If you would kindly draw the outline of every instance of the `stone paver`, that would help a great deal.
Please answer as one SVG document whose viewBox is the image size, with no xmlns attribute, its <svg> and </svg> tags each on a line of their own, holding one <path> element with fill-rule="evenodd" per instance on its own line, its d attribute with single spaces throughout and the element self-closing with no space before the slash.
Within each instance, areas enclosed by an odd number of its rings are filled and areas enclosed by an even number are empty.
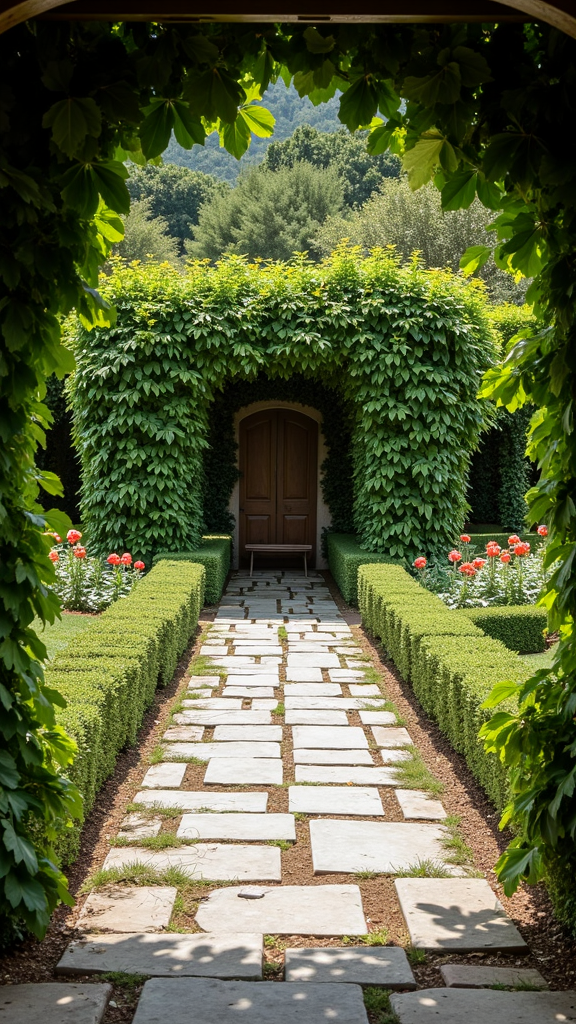
<svg viewBox="0 0 576 1024">
<path fill-rule="evenodd" d="M 226 679 L 226 688 L 231 689 L 238 687 L 245 689 L 275 688 L 280 685 L 278 676 L 268 672 L 256 675 L 240 674 L 228 675 Z"/>
<path fill-rule="evenodd" d="M 195 814 L 185 813 L 177 832 L 177 836 L 184 839 L 220 839 L 251 841 L 292 840 L 296 839 L 294 818 L 292 814 L 274 813 L 267 814 L 217 813 L 205 813 Z"/>
<path fill-rule="evenodd" d="M 531 968 L 497 967 L 490 965 L 444 964 L 439 968 L 446 987 L 469 988 L 485 988 L 495 986 L 519 987 L 524 986 L 529 986 L 533 988 L 548 989 L 547 983 L 538 970 Z"/>
<path fill-rule="evenodd" d="M 322 683 L 322 672 L 320 668 L 310 668 L 306 669 L 300 668 L 286 668 L 286 680 L 290 682 L 315 682 Z"/>
<path fill-rule="evenodd" d="M 408 731 L 404 728 L 398 727 L 372 726 L 371 730 L 374 740 L 379 747 L 389 748 L 400 747 L 411 745 L 412 741 Z"/>
<path fill-rule="evenodd" d="M 400 749 L 380 749 L 378 752 L 378 756 L 385 765 L 403 762 L 411 760 L 412 756 L 411 752 Z"/>
<path fill-rule="evenodd" d="M 381 711 L 359 710 L 359 716 L 363 725 L 370 725 L 391 726 L 395 724 L 397 720 L 395 714 L 389 711 Z"/>
<path fill-rule="evenodd" d="M 248 899 L 238 898 L 243 889 L 232 887 L 213 891 L 200 905 L 196 915 L 196 922 L 204 930 L 211 933 L 229 932 L 231 920 L 238 929 L 273 934 L 333 936 L 366 934 L 367 926 L 362 908 L 360 889 L 355 885 L 317 885 L 311 886 L 289 886 L 262 888 L 264 896 L 258 899 Z"/>
<path fill-rule="evenodd" d="M 8 985 L 0 988 L 0 1020 L 5 1024 L 101 1024 L 112 990 L 111 984 L 28 983 L 17 985 Z"/>
<path fill-rule="evenodd" d="M 300 783 L 351 784 L 363 786 L 391 786 L 396 785 L 396 772 L 392 769 L 381 767 L 365 767 L 361 766 L 348 768 L 344 766 L 313 766 L 301 765 L 295 767 L 295 782 Z"/>
<path fill-rule="evenodd" d="M 281 760 L 261 758 L 225 758 L 219 757 L 210 759 L 204 779 L 204 785 L 281 785 L 283 778 L 283 769 Z"/>
<path fill-rule="evenodd" d="M 359 787 L 351 789 L 347 787 L 297 786 L 290 786 L 289 791 L 289 810 L 294 813 L 299 812 L 309 814 L 328 814 L 332 815 L 383 816 L 384 811 L 381 799 L 377 788 Z"/>
<path fill-rule="evenodd" d="M 330 1020 L 334 1024 L 368 1024 L 360 986 L 350 985 L 306 985 L 304 994 L 300 992 L 298 986 L 264 982 L 257 984 L 242 981 L 232 982 L 186 979 L 173 983 L 162 979 L 153 979 L 145 983 L 133 1024 L 157 1024 L 168 1019 L 171 1024 L 190 1024 L 192 1007 L 194 1019 L 206 1024 L 236 1024 L 248 1020 L 252 1024 L 323 1024 Z"/>
<path fill-rule="evenodd" d="M 527 952 L 527 945 L 485 879 L 400 878 L 394 881 L 403 915 L 408 928 L 412 945 L 418 949 L 466 952 L 486 951 Z"/>
<path fill-rule="evenodd" d="M 442 863 L 444 859 L 444 852 L 440 841 L 443 835 L 443 828 L 429 824 L 333 820 L 315 820 L 310 822 L 310 833 L 314 874 L 339 872 L 354 873 L 367 870 L 379 873 L 393 874 L 411 867 L 419 861 L 430 860 Z M 413 879 L 402 879 L 398 881 L 413 881 Z"/>
<path fill-rule="evenodd" d="M 177 892 L 176 888 L 167 886 L 138 886 L 134 887 L 110 886 L 103 890 L 90 893 L 79 916 L 76 927 L 83 931 L 139 932 L 156 932 L 168 926 Z"/>
<path fill-rule="evenodd" d="M 405 819 L 434 820 L 443 820 L 446 816 L 446 812 L 441 802 L 430 797 L 428 793 L 416 790 L 398 789 L 395 794 Z"/>
<path fill-rule="evenodd" d="M 117 835 L 121 838 L 127 838 L 131 839 L 142 838 L 150 838 L 157 835 L 161 828 L 162 822 L 162 818 L 151 818 L 136 812 L 127 815 L 122 819 L 121 828 Z"/>
<path fill-rule="evenodd" d="M 282 727 L 278 725 L 260 726 L 238 725 L 240 726 L 218 726 L 215 728 L 213 738 L 215 742 L 230 742 L 235 741 L 242 742 L 282 742 Z"/>
<path fill-rule="evenodd" d="M 292 696 L 335 696 L 343 694 L 340 684 L 330 683 L 287 683 L 284 688 L 284 693 L 285 697 Z"/>
<path fill-rule="evenodd" d="M 167 742 L 199 742 L 203 739 L 204 727 L 200 726 L 172 726 L 164 732 L 162 739 Z"/>
<path fill-rule="evenodd" d="M 346 712 L 334 711 L 295 711 L 287 710 L 285 714 L 285 725 L 344 726 L 348 725 L 348 720 Z"/>
<path fill-rule="evenodd" d="M 576 1021 L 576 991 L 566 992 L 514 992 L 439 988 L 441 989 L 426 989 L 413 993 L 391 995 L 391 1004 L 401 1024 L 484 1024 L 488 1021 L 492 1024 L 556 1024 Z"/>
<path fill-rule="evenodd" d="M 104 974 L 110 972 L 120 972 L 170 978 L 195 977 L 260 980 L 262 976 L 262 934 L 243 934 L 235 932 L 231 936 L 198 934 L 127 934 L 90 936 L 72 943 L 65 952 L 56 969 L 58 974 Z M 173 1020 L 167 1006 L 167 1020 Z"/>
<path fill-rule="evenodd" d="M 284 702 L 287 710 L 292 710 L 301 709 L 306 710 L 310 709 L 323 710 L 357 710 L 365 708 L 368 704 L 377 707 L 383 701 L 373 698 L 367 698 L 365 701 L 359 698 L 345 697 L 286 697 Z"/>
<path fill-rule="evenodd" d="M 158 806 L 193 811 L 203 810 L 210 811 L 228 811 L 258 813 L 265 813 L 267 804 L 268 796 L 267 792 L 216 792 L 194 791 L 168 791 L 147 791 L 138 793 L 134 799 L 134 803 L 150 806 Z"/>
<path fill-rule="evenodd" d="M 314 749 L 298 748 L 293 751 L 293 759 L 295 764 L 323 765 L 373 765 L 371 751 L 359 749 Z"/>
<path fill-rule="evenodd" d="M 178 788 L 182 783 L 186 769 L 186 764 L 178 764 L 160 763 L 150 767 L 146 773 L 142 782 L 142 786 L 146 788 Z"/>
<path fill-rule="evenodd" d="M 235 686 L 233 687 L 225 687 L 222 694 L 223 698 L 227 698 L 242 697 L 243 699 L 262 698 L 270 698 L 274 697 L 274 687 L 245 687 Z"/>
<path fill-rule="evenodd" d="M 335 668 L 331 668 L 328 673 L 330 680 L 334 682 L 347 683 L 353 683 L 363 679 L 365 674 L 361 671 L 347 669 Z"/>
<path fill-rule="evenodd" d="M 292 730 L 293 745 L 295 749 L 299 747 L 308 748 L 335 749 L 368 748 L 368 741 L 363 730 L 359 727 L 336 727 L 294 726 Z"/>
<path fill-rule="evenodd" d="M 266 725 L 271 724 L 271 716 L 269 711 L 236 710 L 224 710 L 222 711 L 188 711 L 175 714 L 174 719 L 179 724 L 200 724 L 208 727 L 222 724 Z"/>
<path fill-rule="evenodd" d="M 352 696 L 366 697 L 377 696 L 382 697 L 382 693 L 379 687 L 373 684 L 349 684 L 349 689 Z"/>
<path fill-rule="evenodd" d="M 280 744 L 267 742 L 254 742 L 232 741 L 234 742 L 178 743 L 171 744 L 166 748 L 165 755 L 166 760 L 193 759 L 207 761 L 213 758 L 225 757 L 230 758 L 281 758 Z"/>
<path fill-rule="evenodd" d="M 321 654 L 295 653 L 293 654 L 288 654 L 288 659 L 287 664 L 289 668 L 339 668 L 339 657 L 335 654 Z"/>
<path fill-rule="evenodd" d="M 281 881 L 280 849 L 272 846 L 260 846 L 209 844 L 198 844 L 187 847 L 182 847 L 157 851 L 141 848 L 125 847 L 111 848 L 105 860 L 103 869 L 122 868 L 138 863 L 162 871 L 174 866 L 194 878 L 226 881 L 243 880 L 260 880 Z"/>
<path fill-rule="evenodd" d="M 242 698 L 233 699 L 221 697 L 216 698 L 198 699 L 186 699 L 182 700 L 182 706 L 186 709 L 194 708 L 204 710 L 218 710 L 225 709 L 238 710 L 242 708 Z"/>
<path fill-rule="evenodd" d="M 287 949 L 285 953 L 285 978 L 287 982 L 346 983 L 358 984 L 364 986 L 379 986 L 389 989 L 416 989 L 416 984 L 413 973 L 404 950 L 399 947 L 375 947 L 357 946 L 344 949 L 326 947 Z"/>
</svg>

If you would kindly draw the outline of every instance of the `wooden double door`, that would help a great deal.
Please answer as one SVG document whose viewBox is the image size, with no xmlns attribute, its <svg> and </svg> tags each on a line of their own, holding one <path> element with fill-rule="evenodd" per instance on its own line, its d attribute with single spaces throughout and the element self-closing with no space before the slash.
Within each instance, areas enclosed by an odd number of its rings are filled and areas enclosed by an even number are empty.
<svg viewBox="0 0 576 1024">
<path fill-rule="evenodd" d="M 250 415 L 240 422 L 239 455 L 240 480 L 239 553 L 242 560 L 246 558 L 245 544 L 311 544 L 313 549 L 309 557 L 309 565 L 315 565 L 317 479 L 318 425 L 314 420 L 300 413 L 285 409 L 270 409 Z M 275 559 L 281 563 L 282 556 L 275 555 Z"/>
</svg>

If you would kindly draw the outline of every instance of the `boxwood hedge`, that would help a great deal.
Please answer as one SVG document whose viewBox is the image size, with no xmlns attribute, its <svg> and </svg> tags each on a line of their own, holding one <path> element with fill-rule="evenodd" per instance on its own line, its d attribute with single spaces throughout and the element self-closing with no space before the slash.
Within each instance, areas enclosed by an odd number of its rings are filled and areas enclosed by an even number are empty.
<svg viewBox="0 0 576 1024">
<path fill-rule="evenodd" d="M 232 539 L 229 535 L 216 537 L 208 536 L 203 538 L 201 546 L 197 550 L 176 552 L 160 551 L 154 556 L 153 563 L 168 559 L 173 561 L 182 560 L 193 562 L 204 566 L 206 574 L 205 589 L 205 600 L 207 604 L 215 604 L 220 600 L 230 568 Z"/>
<path fill-rule="evenodd" d="M 357 537 L 353 534 L 333 533 L 327 532 L 326 537 L 326 544 L 329 567 L 333 577 L 345 601 L 351 605 L 358 605 L 358 587 L 357 580 L 359 567 L 365 564 L 394 562 L 391 557 L 368 551 L 362 547 Z"/>
<path fill-rule="evenodd" d="M 529 606 L 512 606 L 462 609 L 465 615 L 486 634 L 502 642 L 507 648 L 520 654 L 538 653 L 545 650 L 544 630 L 547 624 L 547 613 L 542 607 Z"/>
</svg>

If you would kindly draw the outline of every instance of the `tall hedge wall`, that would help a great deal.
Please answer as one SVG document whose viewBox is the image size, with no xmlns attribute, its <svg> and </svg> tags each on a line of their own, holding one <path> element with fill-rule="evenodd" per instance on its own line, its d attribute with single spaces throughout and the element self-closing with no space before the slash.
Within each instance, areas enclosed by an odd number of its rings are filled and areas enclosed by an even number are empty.
<svg viewBox="0 0 576 1024">
<path fill-rule="evenodd" d="M 157 550 L 194 550 L 199 544 L 207 501 L 204 457 L 209 437 L 209 412 L 216 395 L 231 381 L 253 381 L 259 374 L 284 381 L 296 374 L 335 390 L 351 412 L 354 529 L 365 548 L 399 557 L 445 548 L 464 521 L 467 467 L 483 421 L 483 409 L 475 397 L 480 376 L 496 355 L 494 336 L 486 316 L 484 290 L 446 272 L 425 272 L 412 263 L 404 267 L 388 252 L 377 251 L 365 259 L 344 247 L 319 266 L 299 257 L 290 265 L 250 265 L 240 257 L 229 257 L 214 267 L 195 263 L 185 277 L 165 266 L 133 266 L 113 274 L 102 290 L 118 309 L 115 327 L 88 332 L 78 328 L 74 345 L 78 366 L 72 388 L 76 441 L 83 464 L 82 513 L 92 540 L 103 551 L 122 548 L 147 558 Z"/>
</svg>

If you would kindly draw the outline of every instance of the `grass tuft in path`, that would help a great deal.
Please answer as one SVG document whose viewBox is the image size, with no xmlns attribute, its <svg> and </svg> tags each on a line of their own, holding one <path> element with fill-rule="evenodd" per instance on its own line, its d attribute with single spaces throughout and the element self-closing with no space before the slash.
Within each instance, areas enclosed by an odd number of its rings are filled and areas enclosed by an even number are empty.
<svg viewBox="0 0 576 1024">
<path fill-rule="evenodd" d="M 444 789 L 443 784 L 432 775 L 415 746 L 410 745 L 403 748 L 411 754 L 411 759 L 395 763 L 393 767 L 396 774 L 396 785 L 401 788 L 416 789 L 428 791 L 432 796 L 440 796 Z"/>
<path fill-rule="evenodd" d="M 443 878 L 453 877 L 450 871 L 440 862 L 430 859 L 419 859 L 412 864 L 393 872 L 396 877 Z"/>
<path fill-rule="evenodd" d="M 473 861 L 473 851 L 467 844 L 460 833 L 459 828 L 461 820 L 460 816 L 456 815 L 452 815 L 446 817 L 442 823 L 445 827 L 447 831 L 441 841 L 445 850 L 449 852 L 447 859 L 448 863 L 456 865 L 471 865 Z"/>
<path fill-rule="evenodd" d="M 390 1004 L 390 991 L 385 989 L 373 987 L 368 987 L 363 990 L 364 1002 L 368 1015 L 371 1024 L 399 1024 L 397 1015 L 393 1011 Z"/>
</svg>

